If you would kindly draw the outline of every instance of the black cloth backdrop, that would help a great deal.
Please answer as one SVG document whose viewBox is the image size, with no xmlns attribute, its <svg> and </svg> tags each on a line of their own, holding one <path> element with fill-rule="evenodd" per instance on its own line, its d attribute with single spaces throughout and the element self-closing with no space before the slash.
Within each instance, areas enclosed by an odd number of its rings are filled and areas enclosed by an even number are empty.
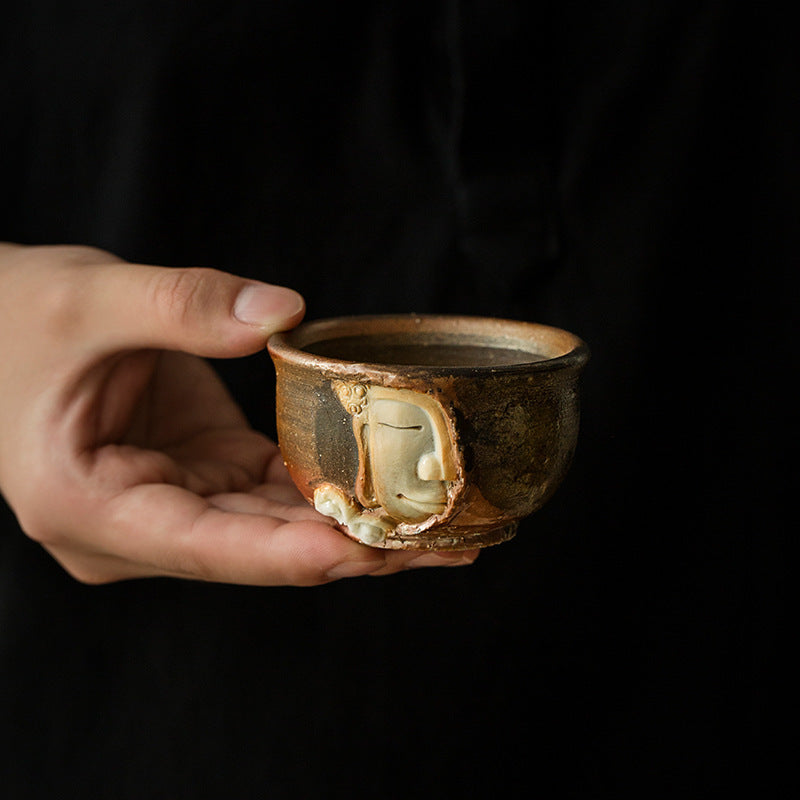
<svg viewBox="0 0 800 800">
<path fill-rule="evenodd" d="M 786 371 L 792 309 L 788 266 L 797 259 L 797 73 L 790 27 L 773 4 L 709 2 L 312 2 L 42 0 L 4 6 L 0 38 L 0 241 L 94 244 L 138 263 L 212 266 L 294 287 L 307 297 L 308 318 L 381 311 L 458 312 L 534 320 L 572 329 L 593 349 L 582 387 L 582 430 L 573 469 L 549 505 L 524 523 L 514 541 L 485 551 L 471 569 L 416 571 L 384 579 L 357 579 L 311 589 L 239 587 L 157 579 L 90 587 L 76 583 L 20 532 L 7 508 L 0 533 L 0 775 L 6 797 L 217 798 L 598 796 L 631 789 L 644 796 L 697 796 L 730 786 L 777 785 L 781 749 L 769 736 L 784 696 L 778 677 L 785 634 L 780 612 L 787 576 L 781 508 L 795 472 Z M 272 366 L 266 353 L 216 365 L 258 429 L 274 433 Z"/>
</svg>

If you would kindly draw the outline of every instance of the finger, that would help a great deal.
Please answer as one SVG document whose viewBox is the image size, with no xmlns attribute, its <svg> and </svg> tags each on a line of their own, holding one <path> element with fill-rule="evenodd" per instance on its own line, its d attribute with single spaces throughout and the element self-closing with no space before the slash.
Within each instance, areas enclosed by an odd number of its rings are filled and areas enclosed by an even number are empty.
<svg viewBox="0 0 800 800">
<path fill-rule="evenodd" d="M 108 520 L 105 553 L 143 567 L 145 573 L 184 577 L 209 581 L 255 585 L 312 586 L 342 578 L 369 575 L 387 575 L 412 566 L 440 566 L 462 562 L 464 554 L 442 554 L 379 550 L 353 541 L 314 514 L 313 509 L 286 508 L 285 513 L 291 519 L 259 513 L 261 509 L 275 511 L 275 504 L 263 498 L 254 499 L 269 506 L 252 505 L 247 513 L 226 511 L 180 488 L 161 484 L 131 488 L 111 503 L 114 518 Z"/>
<path fill-rule="evenodd" d="M 223 580 L 215 576 L 200 576 L 189 570 L 183 570 L 176 564 L 166 567 L 154 568 L 152 564 L 139 563 L 117 555 L 96 552 L 93 548 L 82 547 L 72 542 L 65 545 L 44 545 L 49 553 L 72 577 L 83 583 L 94 585 L 157 576 L 218 581 Z M 362 560 L 360 550 L 363 546 L 357 545 L 359 558 L 349 557 L 323 569 L 318 580 L 312 578 L 311 582 L 323 583 L 348 577 L 368 576 L 386 576 L 410 569 L 433 567 L 465 566 L 474 563 L 480 551 L 454 552 L 445 553 L 383 552 L 384 563 Z M 237 581 L 264 585 L 265 573 L 260 573 L 254 581 Z M 280 578 L 270 584 L 282 583 Z"/>
<path fill-rule="evenodd" d="M 321 522 L 335 528 L 335 521 L 315 510 L 295 489 L 294 493 L 290 487 L 268 487 L 260 486 L 248 492 L 229 492 L 215 494 L 206 498 L 212 506 L 221 510 L 246 514 L 256 514 L 275 517 L 287 521 L 300 521 L 304 520 Z"/>
<path fill-rule="evenodd" d="M 81 272 L 83 309 L 81 316 L 85 339 L 108 351 L 123 349 L 148 348 L 179 350 L 207 357 L 221 358 L 247 355 L 262 348 L 272 333 L 293 327 L 301 320 L 305 310 L 303 298 L 291 289 L 248 280 L 215 269 L 153 267 L 122 262 L 84 267 Z"/>
<path fill-rule="evenodd" d="M 328 522 L 317 519 L 299 519 L 295 521 L 253 513 L 229 512 L 215 507 L 206 500 L 176 486 L 155 484 L 133 487 L 109 502 L 105 522 L 93 543 L 104 552 L 147 567 L 151 574 L 174 575 L 212 581 L 258 585 L 316 585 L 340 577 L 368 574 L 385 566 L 385 553 L 353 542 L 332 527 Z"/>
<path fill-rule="evenodd" d="M 289 486 L 295 486 L 284 461 L 280 457 L 276 457 L 268 463 L 264 478 L 264 483 L 268 485 L 281 484 Z"/>
<path fill-rule="evenodd" d="M 298 492 L 292 493 L 288 491 L 288 487 L 260 486 L 251 493 L 230 493 L 215 495 L 207 499 L 215 507 L 227 511 L 277 517 L 292 521 L 311 520 L 323 522 L 333 526 L 334 521 L 322 515 L 310 506 Z M 385 563 L 368 574 L 375 576 L 387 575 L 404 570 L 428 567 L 461 566 L 473 564 L 480 552 L 477 548 L 465 551 L 419 551 L 411 550 L 387 552 Z M 297 497 L 303 502 L 297 504 Z"/>
<path fill-rule="evenodd" d="M 385 550 L 385 561 L 383 565 L 366 573 L 371 577 L 384 577 L 409 570 L 423 568 L 466 566 L 473 563 L 478 554 L 466 553 L 456 551 L 430 551 L 422 552 L 415 550 Z M 343 574 L 336 577 L 345 577 Z"/>
<path fill-rule="evenodd" d="M 254 494 L 289 504 L 294 505 L 299 505 L 307 507 L 312 507 L 312 505 L 303 495 L 292 481 L 285 482 L 279 481 L 273 482 L 265 482 L 255 487 L 251 490 Z"/>
<path fill-rule="evenodd" d="M 99 585 L 132 579 L 154 577 L 154 573 L 151 567 L 135 563 L 117 556 L 94 552 L 88 549 L 70 544 L 71 545 L 44 545 L 44 547 L 66 572 L 81 583 L 92 585 Z M 174 575 L 173 577 L 187 577 Z"/>
<path fill-rule="evenodd" d="M 5 256 L 10 255 L 22 249 L 23 246 L 16 243 L 0 241 L 0 258 Z"/>
</svg>

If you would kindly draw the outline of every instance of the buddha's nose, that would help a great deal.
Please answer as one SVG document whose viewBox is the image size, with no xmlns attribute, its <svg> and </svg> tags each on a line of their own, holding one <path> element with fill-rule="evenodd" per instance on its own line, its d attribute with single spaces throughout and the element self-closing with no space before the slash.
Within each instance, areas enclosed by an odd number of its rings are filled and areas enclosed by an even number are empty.
<svg viewBox="0 0 800 800">
<path fill-rule="evenodd" d="M 417 464 L 417 476 L 424 481 L 444 481 L 443 468 L 441 461 L 434 452 L 428 452 L 421 456 Z"/>
</svg>

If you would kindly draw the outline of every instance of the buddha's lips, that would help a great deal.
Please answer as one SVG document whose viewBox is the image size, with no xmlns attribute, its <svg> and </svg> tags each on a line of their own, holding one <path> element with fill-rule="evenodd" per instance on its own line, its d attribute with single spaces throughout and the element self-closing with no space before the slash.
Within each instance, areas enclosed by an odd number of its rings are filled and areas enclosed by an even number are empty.
<svg viewBox="0 0 800 800">
<path fill-rule="evenodd" d="M 423 507 L 435 509 L 442 509 L 445 505 L 445 501 L 429 501 L 416 499 L 400 493 L 396 495 L 397 498 Z"/>
</svg>

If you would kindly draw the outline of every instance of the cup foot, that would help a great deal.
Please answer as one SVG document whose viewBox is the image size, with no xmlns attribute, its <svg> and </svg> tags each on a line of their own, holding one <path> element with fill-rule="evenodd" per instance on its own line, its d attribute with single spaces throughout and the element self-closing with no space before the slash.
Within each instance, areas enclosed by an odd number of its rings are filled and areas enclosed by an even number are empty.
<svg viewBox="0 0 800 800">
<path fill-rule="evenodd" d="M 518 526 L 517 521 L 497 528 L 444 528 L 428 530 L 419 533 L 403 535 L 395 530 L 379 542 L 371 543 L 365 542 L 347 530 L 343 531 L 352 538 L 380 549 L 411 550 L 462 551 L 488 547 L 508 541 L 515 536 Z"/>
</svg>

